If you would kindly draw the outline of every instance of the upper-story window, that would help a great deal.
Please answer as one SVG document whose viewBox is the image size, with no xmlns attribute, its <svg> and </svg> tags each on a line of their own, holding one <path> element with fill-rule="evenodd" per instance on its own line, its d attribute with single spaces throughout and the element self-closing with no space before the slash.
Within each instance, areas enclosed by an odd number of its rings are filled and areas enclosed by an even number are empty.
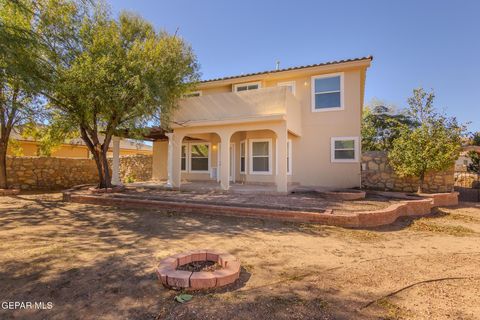
<svg viewBox="0 0 480 320">
<path fill-rule="evenodd" d="M 340 110 L 344 109 L 343 102 L 343 73 L 338 74 L 333 74 L 317 76 L 312 77 L 311 83 L 312 91 L 312 111 L 325 111 Z"/>
<path fill-rule="evenodd" d="M 183 98 L 197 97 L 202 96 L 202 91 L 194 91 L 192 92 L 191 92 L 184 94 Z"/>
<path fill-rule="evenodd" d="M 295 95 L 296 88 L 295 81 L 289 81 L 287 82 L 281 82 L 277 83 L 277 86 L 280 86 L 287 87 L 290 92 L 294 95 Z"/>
<path fill-rule="evenodd" d="M 233 86 L 234 92 L 238 92 L 252 90 L 260 89 L 261 87 L 261 83 L 259 82 L 252 82 L 248 83 L 236 84 Z"/>
</svg>

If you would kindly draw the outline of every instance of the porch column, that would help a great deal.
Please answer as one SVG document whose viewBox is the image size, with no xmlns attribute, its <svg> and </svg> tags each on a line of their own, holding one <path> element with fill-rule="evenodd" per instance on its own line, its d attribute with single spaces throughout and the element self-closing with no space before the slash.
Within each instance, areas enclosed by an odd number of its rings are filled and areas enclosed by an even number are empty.
<svg viewBox="0 0 480 320">
<path fill-rule="evenodd" d="M 184 136 L 176 133 L 175 134 L 171 133 L 171 138 L 169 138 L 169 163 L 171 163 L 168 175 L 171 182 L 172 188 L 178 189 L 181 185 L 181 149 L 182 143 Z"/>
<path fill-rule="evenodd" d="M 276 179 L 275 177 L 277 187 L 277 191 L 283 193 L 288 193 L 287 166 L 287 143 L 288 137 L 286 125 L 281 126 L 283 127 L 278 128 L 275 132 L 277 136 L 277 143 L 278 149 L 276 153 L 278 157 L 276 163 L 279 165 L 276 169 Z"/>
<path fill-rule="evenodd" d="M 111 182 L 114 185 L 121 185 L 119 169 L 120 162 L 119 158 L 120 154 L 120 138 L 115 136 L 113 138 L 112 136 L 113 150 L 112 173 L 112 177 Z"/>
<path fill-rule="evenodd" d="M 225 132 L 219 135 L 221 139 L 220 156 L 220 184 L 222 190 L 229 190 L 230 162 L 230 142 L 231 132 Z"/>
<path fill-rule="evenodd" d="M 173 187 L 173 155 L 174 151 L 173 148 L 174 144 L 173 137 L 173 133 L 168 133 L 164 134 L 168 137 L 168 146 L 167 167 L 167 180 L 166 187 L 171 188 Z"/>
</svg>

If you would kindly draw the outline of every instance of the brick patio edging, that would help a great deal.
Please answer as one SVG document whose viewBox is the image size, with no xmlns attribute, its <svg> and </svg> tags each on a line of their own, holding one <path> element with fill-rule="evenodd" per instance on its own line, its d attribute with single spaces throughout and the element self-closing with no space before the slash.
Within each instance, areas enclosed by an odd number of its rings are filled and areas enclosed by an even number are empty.
<svg viewBox="0 0 480 320">
<path fill-rule="evenodd" d="M 63 197 L 64 201 L 101 205 L 125 207 L 132 208 L 159 208 L 182 212 L 200 213 L 214 215 L 254 218 L 279 220 L 284 221 L 316 223 L 335 226 L 360 228 L 381 226 L 393 223 L 398 218 L 402 216 L 422 216 L 431 213 L 431 209 L 436 206 L 449 206 L 458 204 L 458 192 L 424 195 L 425 199 L 415 200 L 404 200 L 399 203 L 390 205 L 386 208 L 372 211 L 346 212 L 340 212 L 334 214 L 332 210 L 326 210 L 323 212 L 312 212 L 257 208 L 238 207 L 213 204 L 187 203 L 156 200 L 131 199 L 125 198 L 114 198 L 103 195 L 96 195 L 78 194 L 69 191 L 64 193 Z"/>
<path fill-rule="evenodd" d="M 201 249 L 174 255 L 161 260 L 156 271 L 158 278 L 165 287 L 173 289 L 197 290 L 221 287 L 233 283 L 239 278 L 240 272 L 240 263 L 233 255 L 208 249 Z M 213 261 L 218 263 L 222 268 L 211 272 L 199 271 L 201 272 L 194 272 L 181 270 L 177 270 L 177 267 L 196 261 Z"/>
<path fill-rule="evenodd" d="M 0 189 L 0 196 L 9 196 L 16 195 L 20 193 L 20 189 Z"/>
</svg>

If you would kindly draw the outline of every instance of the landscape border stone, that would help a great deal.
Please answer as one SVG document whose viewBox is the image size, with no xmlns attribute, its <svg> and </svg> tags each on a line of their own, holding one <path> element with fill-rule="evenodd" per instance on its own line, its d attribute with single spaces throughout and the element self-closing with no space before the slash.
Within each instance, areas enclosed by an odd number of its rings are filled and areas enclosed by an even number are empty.
<svg viewBox="0 0 480 320">
<path fill-rule="evenodd" d="M 7 196 L 18 195 L 20 193 L 20 189 L 0 189 L 0 196 Z"/>
<path fill-rule="evenodd" d="M 173 211 L 197 213 L 226 216 L 267 219 L 295 222 L 314 223 L 344 227 L 361 228 L 375 227 L 390 224 L 402 216 L 423 216 L 431 213 L 432 208 L 438 206 L 450 206 L 458 204 L 458 192 L 447 193 L 429 194 L 414 197 L 406 195 L 399 203 L 392 204 L 384 209 L 369 211 L 347 212 L 335 212 L 328 210 L 321 212 L 299 211 L 250 207 L 238 207 L 230 205 L 177 202 L 170 201 L 132 198 L 117 198 L 105 195 L 82 194 L 69 191 L 68 195 L 64 195 L 64 199 L 71 202 L 135 208 L 146 208 L 165 209 Z M 392 198 L 398 198 L 394 192 Z M 389 193 L 381 192 L 382 196 Z"/>
<path fill-rule="evenodd" d="M 103 188 L 91 187 L 88 189 L 91 193 L 95 194 L 112 193 L 116 193 L 124 191 L 126 189 L 125 186 L 121 185 L 117 185 L 119 186 L 114 186 L 110 188 Z"/>
</svg>

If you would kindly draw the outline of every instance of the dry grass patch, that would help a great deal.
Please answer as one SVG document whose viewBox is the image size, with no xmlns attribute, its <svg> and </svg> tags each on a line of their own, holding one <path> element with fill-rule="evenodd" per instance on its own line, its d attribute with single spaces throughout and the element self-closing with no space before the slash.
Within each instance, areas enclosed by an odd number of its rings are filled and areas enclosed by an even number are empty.
<svg viewBox="0 0 480 320">
<path fill-rule="evenodd" d="M 384 309 L 386 313 L 384 318 L 381 319 L 389 320 L 393 320 L 408 319 L 412 317 L 412 313 L 395 304 L 385 297 L 384 299 L 379 300 L 376 304 L 383 309 Z"/>
<path fill-rule="evenodd" d="M 424 219 L 420 219 L 413 222 L 409 228 L 410 230 L 417 231 L 427 232 L 440 233 L 455 236 L 470 236 L 476 233 L 474 230 L 463 226 L 457 225 L 447 225 L 430 222 L 426 222 Z"/>
<path fill-rule="evenodd" d="M 364 230 L 360 230 L 344 229 L 342 233 L 342 235 L 349 237 L 358 241 L 365 242 L 375 242 L 379 241 L 386 240 L 385 235 L 381 234 L 382 233 L 372 231 Z"/>
<path fill-rule="evenodd" d="M 462 214 L 449 214 L 446 216 L 444 216 L 448 219 L 466 222 L 480 223 L 480 216 L 479 218 L 468 215 Z"/>
</svg>

